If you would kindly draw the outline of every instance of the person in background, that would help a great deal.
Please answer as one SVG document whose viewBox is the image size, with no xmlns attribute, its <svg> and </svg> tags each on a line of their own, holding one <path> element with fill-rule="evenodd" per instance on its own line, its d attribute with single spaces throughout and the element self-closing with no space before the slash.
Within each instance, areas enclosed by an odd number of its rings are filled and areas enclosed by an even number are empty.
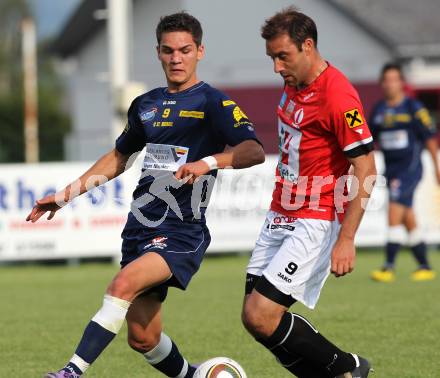
<svg viewBox="0 0 440 378">
<path fill-rule="evenodd" d="M 373 271 L 371 275 L 371 279 L 382 282 L 391 282 L 395 280 L 395 262 L 397 254 L 402 244 L 408 243 L 419 267 L 410 275 L 413 281 L 425 281 L 434 279 L 436 275 L 428 261 L 426 244 L 421 230 L 418 226 L 413 206 L 414 193 L 422 177 L 422 168 L 421 155 L 424 148 L 428 150 L 432 158 L 437 181 L 440 185 L 440 174 L 437 150 L 436 129 L 428 111 L 421 102 L 405 94 L 405 80 L 401 67 L 394 63 L 388 63 L 382 68 L 380 80 L 384 96 L 382 100 L 377 103 L 372 112 L 369 124 L 372 134 L 384 156 L 385 164 L 385 175 L 389 192 L 388 228 L 388 238 L 385 250 L 386 260 L 382 269 Z M 408 235 L 406 239 L 405 228 Z"/>
</svg>

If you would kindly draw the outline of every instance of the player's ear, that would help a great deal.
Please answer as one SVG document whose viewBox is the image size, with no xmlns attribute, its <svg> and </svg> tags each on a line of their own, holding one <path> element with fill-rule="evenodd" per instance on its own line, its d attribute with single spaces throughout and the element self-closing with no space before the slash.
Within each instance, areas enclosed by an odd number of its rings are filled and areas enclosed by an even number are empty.
<svg viewBox="0 0 440 378">
<path fill-rule="evenodd" d="M 160 47 L 158 44 L 156 47 L 157 54 L 159 59 L 160 59 Z"/>
<path fill-rule="evenodd" d="M 199 61 L 204 58 L 205 54 L 205 47 L 202 43 L 199 47 L 198 45 L 197 52 L 197 60 Z"/>
<path fill-rule="evenodd" d="M 306 54 L 309 55 L 312 51 L 314 48 L 314 42 L 311 38 L 307 38 L 303 43 L 302 47 Z"/>
</svg>

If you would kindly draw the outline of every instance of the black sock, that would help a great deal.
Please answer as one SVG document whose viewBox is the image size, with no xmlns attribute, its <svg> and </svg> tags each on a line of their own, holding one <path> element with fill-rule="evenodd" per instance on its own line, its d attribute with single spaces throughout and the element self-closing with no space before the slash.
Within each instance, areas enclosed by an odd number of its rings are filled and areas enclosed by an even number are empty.
<svg viewBox="0 0 440 378">
<path fill-rule="evenodd" d="M 350 354 L 342 351 L 324 337 L 305 319 L 299 315 L 286 312 L 283 316 L 278 327 L 270 338 L 264 342 L 272 350 L 277 347 L 282 346 L 287 352 L 293 356 L 300 356 L 312 362 L 313 366 L 318 366 L 325 369 L 332 377 L 353 371 L 356 366 L 355 358 Z"/>
<path fill-rule="evenodd" d="M 388 242 L 386 246 L 386 259 L 385 268 L 389 269 L 393 269 L 398 251 L 399 251 L 401 244 L 399 243 Z"/>
<path fill-rule="evenodd" d="M 334 378 L 325 368 L 318 366 L 313 362 L 307 359 L 300 355 L 294 355 L 290 353 L 281 345 L 275 347 L 271 349 L 267 344 L 265 340 L 261 340 L 257 339 L 257 341 L 271 351 L 275 356 L 278 362 L 287 370 L 292 373 L 299 378 Z"/>
<path fill-rule="evenodd" d="M 411 247 L 412 252 L 420 267 L 420 269 L 430 269 L 430 267 L 427 258 L 427 247 L 425 243 L 421 242 Z"/>
</svg>

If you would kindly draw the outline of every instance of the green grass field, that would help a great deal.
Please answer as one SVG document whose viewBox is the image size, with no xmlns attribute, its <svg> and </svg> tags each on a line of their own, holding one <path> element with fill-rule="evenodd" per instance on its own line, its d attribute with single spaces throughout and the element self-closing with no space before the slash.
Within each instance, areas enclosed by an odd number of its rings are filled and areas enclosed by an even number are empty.
<svg viewBox="0 0 440 378">
<path fill-rule="evenodd" d="M 368 272 L 382 263 L 382 253 L 359 253 L 357 270 L 347 278 L 329 278 L 316 310 L 312 312 L 299 305 L 294 306 L 295 311 L 306 315 L 322 333 L 338 343 L 342 348 L 359 353 L 370 358 L 376 370 L 375 378 L 440 377 L 440 340 L 439 336 L 440 322 L 439 280 L 426 283 L 412 283 L 409 279 L 410 272 L 415 267 L 408 253 L 401 253 L 399 260 L 398 281 L 388 285 L 374 283 L 368 279 Z M 0 377 L 40 377 L 49 369 L 58 368 L 71 356 L 85 325 L 100 306 L 105 286 L 117 270 L 116 266 L 108 264 L 86 264 L 78 267 L 45 267 L 37 266 L 0 268 Z M 186 293 L 172 289 L 164 309 L 165 331 L 174 339 L 189 360 L 195 362 L 222 355 L 232 357 L 241 363 L 251 378 L 289 377 L 268 352 L 254 342 L 246 333 L 240 324 L 240 310 L 243 292 L 244 272 L 248 257 L 207 258 Z M 119 377 L 126 378 L 161 377 L 144 362 L 142 356 L 130 350 L 125 341 L 126 333 L 125 328 L 87 374 L 88 378 Z M 440 254 L 430 253 L 435 267 L 440 267 Z"/>
</svg>

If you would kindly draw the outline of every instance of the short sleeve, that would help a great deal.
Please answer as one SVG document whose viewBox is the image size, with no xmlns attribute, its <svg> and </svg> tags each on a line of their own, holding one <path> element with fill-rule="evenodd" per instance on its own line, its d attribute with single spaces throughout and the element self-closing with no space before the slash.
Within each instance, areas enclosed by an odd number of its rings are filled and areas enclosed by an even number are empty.
<svg viewBox="0 0 440 378">
<path fill-rule="evenodd" d="M 428 110 L 422 103 L 416 100 L 412 100 L 413 102 L 413 109 L 414 113 L 413 118 L 415 125 L 416 133 L 421 141 L 425 142 L 436 135 L 436 128 Z"/>
<path fill-rule="evenodd" d="M 354 94 L 349 91 L 341 91 L 331 105 L 329 110 L 330 122 L 330 127 L 335 135 L 340 147 L 347 156 L 353 158 L 366 154 L 373 150 L 373 139 L 364 114 L 362 105 L 357 95 L 353 90 Z"/>
<path fill-rule="evenodd" d="M 254 126 L 240 107 L 226 95 L 220 93 L 218 94 L 213 94 L 208 98 L 208 102 L 210 121 L 215 132 L 223 143 L 230 146 L 234 146 L 246 140 L 254 140 L 261 144 L 258 139 L 254 130 Z"/>
<path fill-rule="evenodd" d="M 120 153 L 125 154 L 129 154 L 137 152 L 142 150 L 145 146 L 146 141 L 145 138 L 145 134 L 141 122 L 139 121 L 137 109 L 137 99 L 135 99 L 130 106 L 127 115 L 127 122 L 125 127 L 121 135 L 117 138 L 116 143 L 116 148 Z"/>
</svg>

